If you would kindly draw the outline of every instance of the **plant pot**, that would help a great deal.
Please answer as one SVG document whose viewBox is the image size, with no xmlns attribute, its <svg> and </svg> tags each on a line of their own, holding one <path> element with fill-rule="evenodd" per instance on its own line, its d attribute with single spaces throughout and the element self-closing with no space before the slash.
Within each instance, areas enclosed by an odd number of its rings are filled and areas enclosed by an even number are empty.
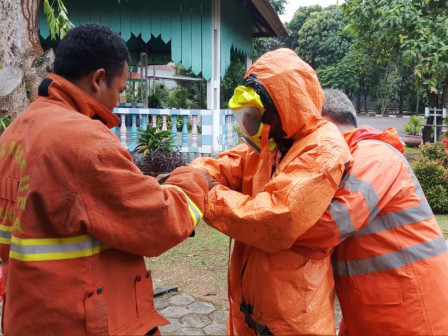
<svg viewBox="0 0 448 336">
<path fill-rule="evenodd" d="M 418 147 L 422 142 L 422 136 L 420 135 L 412 135 L 404 134 L 403 140 L 407 147 Z"/>
</svg>

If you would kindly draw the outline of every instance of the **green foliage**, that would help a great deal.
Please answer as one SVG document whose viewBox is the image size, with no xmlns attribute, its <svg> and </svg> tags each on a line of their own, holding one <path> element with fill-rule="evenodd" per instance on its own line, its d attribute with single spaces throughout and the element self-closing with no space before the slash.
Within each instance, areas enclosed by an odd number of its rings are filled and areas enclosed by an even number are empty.
<svg viewBox="0 0 448 336">
<path fill-rule="evenodd" d="M 188 94 L 188 91 L 183 88 L 179 87 L 169 92 L 170 93 L 168 103 L 170 107 L 182 109 L 186 109 L 190 108 L 193 104 L 191 100 L 187 98 Z"/>
<path fill-rule="evenodd" d="M 420 120 L 418 116 L 419 115 L 415 115 L 411 116 L 408 123 L 404 125 L 404 130 L 405 134 L 412 135 L 421 135 L 421 126 L 424 122 L 424 120 Z"/>
<path fill-rule="evenodd" d="M 313 6 L 299 7 L 294 14 L 294 15 L 290 22 L 286 24 L 287 28 L 292 32 L 289 36 L 279 38 L 283 46 L 295 50 L 298 46 L 298 33 L 311 14 L 311 13 L 318 12 L 322 11 L 322 7 L 318 5 Z"/>
<path fill-rule="evenodd" d="M 285 8 L 285 6 L 288 2 L 288 0 L 269 0 L 272 6 L 277 13 L 278 14 L 280 15 L 284 14 Z"/>
<path fill-rule="evenodd" d="M 442 165 L 448 168 L 448 156 L 446 148 L 443 142 L 437 142 L 435 143 L 426 143 L 419 148 L 422 156 L 427 158 L 430 160 L 437 161 L 441 162 Z"/>
<path fill-rule="evenodd" d="M 234 90 L 237 86 L 242 85 L 243 80 L 245 73 L 245 65 L 242 58 L 234 58 L 231 62 L 230 66 L 223 79 L 221 85 L 222 89 L 221 94 L 221 99 L 222 103 L 221 106 L 228 107 L 228 102 L 233 95 Z"/>
<path fill-rule="evenodd" d="M 68 16 L 68 12 L 62 0 L 53 0 L 50 5 L 50 0 L 44 0 L 44 13 L 46 16 L 51 38 L 53 40 L 58 37 L 62 39 L 69 30 L 74 27 L 73 23 L 69 20 Z M 57 16 L 55 15 L 55 11 L 54 6 L 57 5 Z"/>
<path fill-rule="evenodd" d="M 333 65 L 318 68 L 316 71 L 322 86 L 325 88 L 338 88 L 344 91 L 349 97 L 353 97 L 359 89 L 359 76 L 356 65 L 356 61 L 354 56 L 354 52 L 350 51 L 344 57 L 341 61 Z"/>
<path fill-rule="evenodd" d="M 140 90 L 141 92 L 140 87 L 137 87 L 137 89 L 134 89 L 134 88 L 130 86 L 131 87 L 126 88 L 125 95 L 126 93 L 126 102 L 128 103 L 139 102 L 141 101 Z"/>
<path fill-rule="evenodd" d="M 327 10 L 311 13 L 308 19 L 307 19 L 298 33 L 298 46 L 295 52 L 302 58 L 316 69 L 322 66 L 328 66 L 340 62 L 347 53 L 351 44 L 349 36 L 339 34 L 341 30 L 346 24 L 342 10 L 336 6 L 332 6 Z"/>
<path fill-rule="evenodd" d="M 370 57 L 382 63 L 401 57 L 404 65 L 412 68 L 414 76 L 418 79 L 418 83 L 427 87 L 428 92 L 439 93 L 442 86 L 438 86 L 438 82 L 446 82 L 448 74 L 448 42 L 446 38 L 447 34 L 448 21 L 446 1 L 428 0 L 407 0 L 371 1 L 348 0 L 342 5 L 349 23 L 345 29 L 355 41 L 356 48 L 363 50 L 371 50 Z"/>
<path fill-rule="evenodd" d="M 201 87 L 206 89 L 206 83 L 204 79 L 201 79 L 201 81 L 178 81 L 178 89 L 185 89 L 187 92 L 187 98 L 190 103 L 190 107 L 195 106 L 203 106 L 205 102 L 206 98 L 204 89 L 200 90 Z M 192 70 L 186 70 L 181 63 L 175 66 L 175 75 L 183 77 L 189 77 L 198 79 L 198 75 L 194 74 Z"/>
<path fill-rule="evenodd" d="M 448 159 L 448 154 L 443 143 L 439 142 L 437 143 L 426 143 L 420 147 L 420 153 L 417 157 L 413 165 L 414 172 L 417 177 L 429 203 L 434 212 L 441 213 L 448 213 L 448 171 L 447 167 Z"/>
<path fill-rule="evenodd" d="M 11 122 L 11 121 L 10 117 L 7 116 L 3 117 L 0 121 L 0 134 L 2 134 L 7 127 Z"/>
<path fill-rule="evenodd" d="M 148 98 L 148 107 L 151 108 L 162 108 L 162 104 L 161 100 L 159 96 L 155 94 L 151 94 Z"/>
<path fill-rule="evenodd" d="M 174 144 L 173 141 L 174 136 L 167 130 L 157 130 L 157 128 L 148 126 L 146 130 L 138 130 L 139 136 L 137 140 L 137 145 L 134 151 L 138 153 L 145 155 L 149 153 L 157 151 L 162 152 L 172 152 Z"/>
</svg>

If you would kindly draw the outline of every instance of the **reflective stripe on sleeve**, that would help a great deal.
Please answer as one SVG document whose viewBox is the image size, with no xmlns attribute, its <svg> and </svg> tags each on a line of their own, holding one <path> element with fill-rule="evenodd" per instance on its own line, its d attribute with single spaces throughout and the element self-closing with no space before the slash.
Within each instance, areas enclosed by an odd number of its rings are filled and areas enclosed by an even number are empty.
<svg viewBox="0 0 448 336">
<path fill-rule="evenodd" d="M 13 228 L 12 226 L 0 225 L 0 243 L 9 245 L 11 242 L 11 233 Z"/>
<path fill-rule="evenodd" d="M 360 192 L 363 196 L 370 211 L 369 220 L 375 217 L 380 211 L 377 206 L 379 199 L 372 185 L 368 181 L 364 181 L 354 176 L 349 174 L 344 179 L 341 184 L 341 188 L 344 188 L 352 192 Z M 330 205 L 329 210 L 338 228 L 340 235 L 340 240 L 341 242 L 350 237 L 355 231 L 355 227 L 352 220 L 349 215 L 349 209 L 343 204 L 336 200 L 333 200 Z"/>
<path fill-rule="evenodd" d="M 417 206 L 397 211 L 391 212 L 381 216 L 376 217 L 372 220 L 369 216 L 370 223 L 361 229 L 360 231 L 353 235 L 354 237 L 358 236 L 367 235 L 387 230 L 391 228 L 395 228 L 419 222 L 433 217 L 433 213 L 415 174 L 407 161 L 401 153 L 394 147 L 387 143 L 381 142 L 383 144 L 390 148 L 394 153 L 401 158 L 406 165 L 414 187 L 421 204 Z M 380 142 L 379 140 L 369 140 L 371 141 Z"/>
<path fill-rule="evenodd" d="M 175 188 L 180 191 L 184 194 L 187 200 L 189 211 L 194 223 L 194 227 L 196 227 L 199 222 L 203 217 L 203 214 L 197 206 L 191 200 L 188 196 L 180 187 L 173 185 L 166 184 L 162 184 L 161 187 L 163 189 L 171 187 Z"/>
<path fill-rule="evenodd" d="M 90 256 L 97 254 L 106 249 L 110 249 L 110 246 L 103 244 L 93 237 L 87 234 L 68 238 L 20 238 L 13 236 L 11 237 L 10 258 L 25 261 L 43 261 L 56 260 L 71 259 Z"/>
<path fill-rule="evenodd" d="M 357 178 L 356 176 L 349 174 L 343 182 L 341 187 L 349 190 L 352 192 L 359 192 L 363 194 L 366 202 L 369 208 L 370 212 L 372 212 L 379 202 L 379 198 L 370 182 L 363 180 Z"/>
<path fill-rule="evenodd" d="M 335 199 L 330 203 L 329 211 L 333 218 L 336 224 L 340 234 L 340 241 L 343 241 L 351 235 L 355 230 L 355 228 L 349 214 L 349 209 L 344 205 Z"/>
<path fill-rule="evenodd" d="M 338 261 L 333 264 L 335 274 L 342 276 L 351 276 L 389 270 L 400 268 L 414 262 L 423 260 L 440 255 L 447 252 L 447 245 L 443 237 L 438 238 L 430 241 L 403 248 L 402 250 L 374 257 L 359 260 L 347 261 Z"/>
</svg>

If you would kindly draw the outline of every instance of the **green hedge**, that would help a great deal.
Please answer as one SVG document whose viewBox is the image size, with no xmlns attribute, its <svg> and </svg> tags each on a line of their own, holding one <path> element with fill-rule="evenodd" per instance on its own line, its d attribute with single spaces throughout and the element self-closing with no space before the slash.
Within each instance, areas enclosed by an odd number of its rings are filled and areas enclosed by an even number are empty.
<svg viewBox="0 0 448 336">
<path fill-rule="evenodd" d="M 435 213 L 448 213 L 448 153 L 445 146 L 441 141 L 436 143 L 427 143 L 420 146 L 420 152 L 416 158 L 412 166 L 415 173 L 420 183 L 428 201 L 432 209 Z"/>
</svg>

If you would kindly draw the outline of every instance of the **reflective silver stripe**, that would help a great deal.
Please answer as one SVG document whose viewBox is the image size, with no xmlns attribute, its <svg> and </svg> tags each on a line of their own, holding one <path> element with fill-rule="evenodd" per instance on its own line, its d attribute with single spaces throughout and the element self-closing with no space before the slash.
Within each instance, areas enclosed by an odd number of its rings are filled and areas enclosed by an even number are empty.
<svg viewBox="0 0 448 336">
<path fill-rule="evenodd" d="M 421 203 L 420 205 L 410 208 L 393 212 L 377 217 L 370 221 L 371 222 L 360 230 L 360 231 L 353 235 L 354 237 L 361 236 L 384 231 L 391 228 L 395 228 L 425 220 L 433 217 L 433 213 L 428 203 L 421 187 L 412 169 L 405 158 L 403 156 L 396 148 L 387 143 L 377 140 L 368 140 L 382 143 L 389 147 L 396 155 L 402 158 L 407 167 L 409 175 L 410 175 L 418 197 Z"/>
<path fill-rule="evenodd" d="M 11 251 L 22 254 L 30 255 L 31 254 L 54 253 L 59 253 L 72 252 L 90 249 L 100 246 L 101 244 L 98 240 L 94 239 L 89 240 L 77 242 L 66 244 L 42 245 L 22 245 L 11 243 Z"/>
<path fill-rule="evenodd" d="M 387 230 L 391 228 L 396 228 L 410 224 L 422 221 L 427 219 L 433 217 L 432 211 L 426 201 L 425 204 L 402 210 L 389 213 L 375 218 L 367 225 L 360 230 L 360 231 L 353 235 L 355 237 L 381 232 Z"/>
<path fill-rule="evenodd" d="M 0 230 L 0 238 L 9 239 L 11 239 L 11 233 L 10 231 L 6 231 Z"/>
<path fill-rule="evenodd" d="M 330 203 L 329 211 L 333 218 L 338 228 L 340 235 L 340 241 L 347 239 L 355 230 L 355 228 L 349 214 L 349 209 L 344 205 L 335 199 Z"/>
<path fill-rule="evenodd" d="M 359 179 L 353 175 L 347 174 L 341 182 L 341 188 L 345 188 L 352 192 L 358 192 L 362 193 L 368 206 L 370 211 L 369 220 L 375 216 L 381 210 L 376 207 L 378 203 L 379 199 L 370 182 Z M 340 235 L 340 240 L 341 242 L 350 237 L 355 231 L 355 227 L 350 217 L 348 209 L 345 204 L 341 203 L 337 200 L 333 200 L 330 205 L 329 210 L 338 228 Z"/>
<path fill-rule="evenodd" d="M 347 261 L 338 261 L 333 264 L 335 274 L 342 276 L 351 276 L 364 274 L 388 270 L 396 269 L 417 261 L 423 260 L 440 255 L 447 252 L 447 245 L 443 237 L 439 237 L 439 238 L 429 241 L 404 248 L 399 251 L 386 254 L 379 256 L 359 260 Z"/>
<path fill-rule="evenodd" d="M 94 255 L 111 248 L 108 244 L 103 244 L 88 234 L 84 234 L 78 236 L 62 238 L 20 238 L 13 235 L 11 237 L 10 258 L 27 262 L 41 261 L 60 260 L 87 257 Z"/>
<path fill-rule="evenodd" d="M 349 190 L 353 192 L 359 192 L 363 194 L 370 211 L 371 213 L 379 202 L 379 198 L 370 182 L 363 180 L 359 179 L 353 175 L 349 174 L 347 178 L 344 181 L 341 187 Z"/>
</svg>

